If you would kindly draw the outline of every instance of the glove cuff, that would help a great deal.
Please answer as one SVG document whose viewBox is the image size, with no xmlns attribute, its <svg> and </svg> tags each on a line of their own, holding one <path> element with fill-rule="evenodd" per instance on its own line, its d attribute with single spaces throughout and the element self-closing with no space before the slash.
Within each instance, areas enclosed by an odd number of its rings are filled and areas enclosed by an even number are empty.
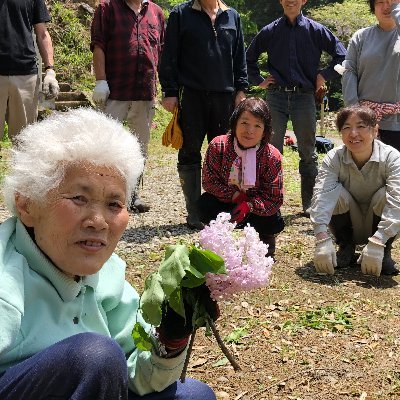
<svg viewBox="0 0 400 400">
<path fill-rule="evenodd" d="M 382 243 L 376 238 L 372 236 L 372 237 L 369 238 L 368 241 L 376 245 L 380 246 L 384 248 L 386 247 L 386 245 Z"/>
<path fill-rule="evenodd" d="M 56 74 L 54 70 L 52 69 L 47 69 L 45 73 L 46 77 L 48 75 L 50 75 L 54 77 L 56 76 Z"/>
<path fill-rule="evenodd" d="M 324 243 L 330 241 L 332 241 L 331 237 L 328 236 L 328 237 L 321 239 L 316 241 L 316 245 Z"/>
</svg>

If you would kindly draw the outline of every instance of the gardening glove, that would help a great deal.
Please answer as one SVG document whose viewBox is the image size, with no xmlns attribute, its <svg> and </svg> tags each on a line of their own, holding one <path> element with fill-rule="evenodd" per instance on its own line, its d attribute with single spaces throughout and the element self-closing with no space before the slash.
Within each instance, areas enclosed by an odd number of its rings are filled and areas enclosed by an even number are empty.
<svg viewBox="0 0 400 400">
<path fill-rule="evenodd" d="M 59 92 L 59 86 L 58 82 L 56 78 L 56 74 L 54 70 L 50 68 L 51 69 L 47 69 L 43 81 L 42 89 L 46 99 L 50 99 L 55 98 L 58 96 Z"/>
<path fill-rule="evenodd" d="M 316 245 L 314 255 L 314 264 L 317 272 L 320 273 L 334 274 L 334 269 L 337 265 L 336 256 L 336 251 L 331 238 L 328 237 L 323 239 L 316 241 Z"/>
<path fill-rule="evenodd" d="M 92 98 L 95 104 L 99 107 L 103 107 L 105 106 L 110 93 L 109 87 L 107 81 L 105 80 L 98 80 L 97 79 L 95 88 L 93 90 Z"/>
<path fill-rule="evenodd" d="M 372 238 L 369 238 L 369 241 L 362 251 L 360 256 L 357 261 L 358 264 L 361 264 L 361 270 L 363 274 L 374 275 L 379 277 L 381 273 L 384 254 L 385 245 L 376 241 Z"/>
<path fill-rule="evenodd" d="M 239 196 L 238 194 L 234 199 L 232 197 L 232 202 L 236 204 L 239 204 L 245 201 L 249 201 L 249 199 L 245 192 L 239 192 Z M 235 193 L 237 193 L 236 191 Z"/>
<path fill-rule="evenodd" d="M 220 314 L 219 310 L 218 303 L 210 298 L 210 292 L 207 286 L 205 284 L 194 288 L 183 288 L 182 291 L 190 291 L 191 296 L 188 296 L 183 293 L 183 298 L 188 300 L 184 302 L 185 314 L 186 318 L 184 318 L 173 310 L 168 303 L 164 303 L 161 324 L 156 329 L 159 341 L 164 344 L 168 350 L 174 350 L 184 348 L 189 340 L 189 336 L 196 330 L 198 326 L 194 326 L 195 321 L 193 321 L 194 311 L 196 304 L 193 302 L 199 301 L 214 321 L 218 319 Z"/>
<path fill-rule="evenodd" d="M 252 210 L 252 204 L 248 202 L 244 201 L 235 207 L 231 213 L 231 218 L 230 222 L 235 222 L 239 227 L 239 225 L 243 225 L 247 219 L 249 217 Z"/>
</svg>

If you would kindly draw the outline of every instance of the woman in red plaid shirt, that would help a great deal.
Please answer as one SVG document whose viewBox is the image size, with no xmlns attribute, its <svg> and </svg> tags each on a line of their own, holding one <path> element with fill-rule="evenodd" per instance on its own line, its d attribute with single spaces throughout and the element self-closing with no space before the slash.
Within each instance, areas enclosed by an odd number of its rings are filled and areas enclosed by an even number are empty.
<svg viewBox="0 0 400 400">
<path fill-rule="evenodd" d="M 199 201 L 199 209 L 202 222 L 207 223 L 214 218 L 221 212 L 229 212 L 232 216 L 231 222 L 236 222 L 237 227 L 243 227 L 247 222 L 259 233 L 260 239 L 269 245 L 268 255 L 274 256 L 275 248 L 275 235 L 284 230 L 284 222 L 279 210 L 283 202 L 283 180 L 282 157 L 279 151 L 269 143 L 272 133 L 270 112 L 266 102 L 259 98 L 252 97 L 244 100 L 238 105 L 232 115 L 230 122 L 230 132 L 226 135 L 218 136 L 211 141 L 206 152 L 203 168 L 202 182 L 204 191 Z"/>
</svg>

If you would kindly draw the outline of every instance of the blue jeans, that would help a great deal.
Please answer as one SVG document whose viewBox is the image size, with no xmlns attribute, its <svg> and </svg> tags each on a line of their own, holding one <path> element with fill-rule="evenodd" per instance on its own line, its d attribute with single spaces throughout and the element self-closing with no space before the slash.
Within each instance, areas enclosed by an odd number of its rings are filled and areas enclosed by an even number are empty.
<svg viewBox="0 0 400 400">
<path fill-rule="evenodd" d="M 186 379 L 185 383 L 175 382 L 162 392 L 139 396 L 128 390 L 128 374 L 125 354 L 117 343 L 112 339 L 96 333 L 86 333 L 75 335 L 57 343 L 10 368 L 0 377 L 0 400 L 35 400 L 50 399 L 65 400 L 69 399 L 78 400 L 84 399 L 113 400 L 216 400 L 215 396 L 211 388 L 201 382 L 191 379 Z"/>
<path fill-rule="evenodd" d="M 316 122 L 316 112 L 314 92 L 288 92 L 272 89 L 268 91 L 267 100 L 271 113 L 273 134 L 271 143 L 283 154 L 283 147 L 289 116 L 292 122 L 294 133 L 297 139 L 298 152 L 300 157 L 299 168 L 299 172 L 301 176 L 301 194 L 303 209 L 305 212 L 310 207 L 314 184 L 318 171 L 318 157 L 315 150 Z"/>
</svg>

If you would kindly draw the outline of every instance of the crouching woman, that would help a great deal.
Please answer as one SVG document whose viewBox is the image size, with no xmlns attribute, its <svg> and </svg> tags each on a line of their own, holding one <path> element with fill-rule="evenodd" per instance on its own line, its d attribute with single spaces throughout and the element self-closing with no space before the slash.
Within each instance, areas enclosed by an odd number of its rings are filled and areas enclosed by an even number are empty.
<svg viewBox="0 0 400 400">
<path fill-rule="evenodd" d="M 348 267 L 355 258 L 356 245 L 365 245 L 357 261 L 363 273 L 377 276 L 398 274 L 398 270 L 391 256 L 392 244 L 400 230 L 400 154 L 396 149 L 377 140 L 378 127 L 375 112 L 366 107 L 354 106 L 342 109 L 337 115 L 336 124 L 342 137 L 343 145 L 330 151 L 324 159 L 319 171 L 314 191 L 310 216 L 313 224 L 316 240 L 314 263 L 317 272 L 333 274 L 335 268 Z M 337 254 L 331 238 L 327 231 L 328 226 L 338 246 Z"/>
<path fill-rule="evenodd" d="M 268 245 L 268 255 L 273 257 L 275 253 L 275 236 L 284 229 L 284 222 L 280 212 L 280 208 L 283 202 L 283 183 L 282 160 L 280 152 L 269 143 L 272 132 L 270 112 L 266 102 L 259 98 L 246 98 L 235 108 L 230 120 L 230 132 L 226 135 L 218 136 L 211 141 L 206 152 L 203 168 L 202 182 L 204 191 L 199 200 L 199 209 L 201 221 L 207 224 L 221 212 L 229 212 L 232 216 L 231 221 L 237 223 L 237 227 L 243 227 L 247 222 L 259 233 L 260 239 Z"/>
<path fill-rule="evenodd" d="M 165 315 L 157 334 L 153 336 L 155 346 L 151 352 L 137 348 L 130 334 L 137 321 L 147 332 L 151 328 L 143 319 L 139 310 L 139 295 L 125 279 L 125 263 L 113 252 L 128 223 L 129 215 L 127 209 L 129 199 L 143 168 L 143 159 L 138 142 L 122 125 L 95 111 L 82 109 L 55 116 L 26 128 L 18 137 L 18 146 L 14 153 L 9 173 L 5 180 L 4 193 L 7 204 L 13 216 L 0 225 L 0 398 L 4 400 L 65 399 L 127 400 L 140 399 L 175 400 L 179 399 L 216 400 L 213 392 L 206 384 L 190 379 L 184 384 L 177 382 L 183 366 L 190 329 L 183 318 L 175 319 L 173 330 Z"/>
</svg>

